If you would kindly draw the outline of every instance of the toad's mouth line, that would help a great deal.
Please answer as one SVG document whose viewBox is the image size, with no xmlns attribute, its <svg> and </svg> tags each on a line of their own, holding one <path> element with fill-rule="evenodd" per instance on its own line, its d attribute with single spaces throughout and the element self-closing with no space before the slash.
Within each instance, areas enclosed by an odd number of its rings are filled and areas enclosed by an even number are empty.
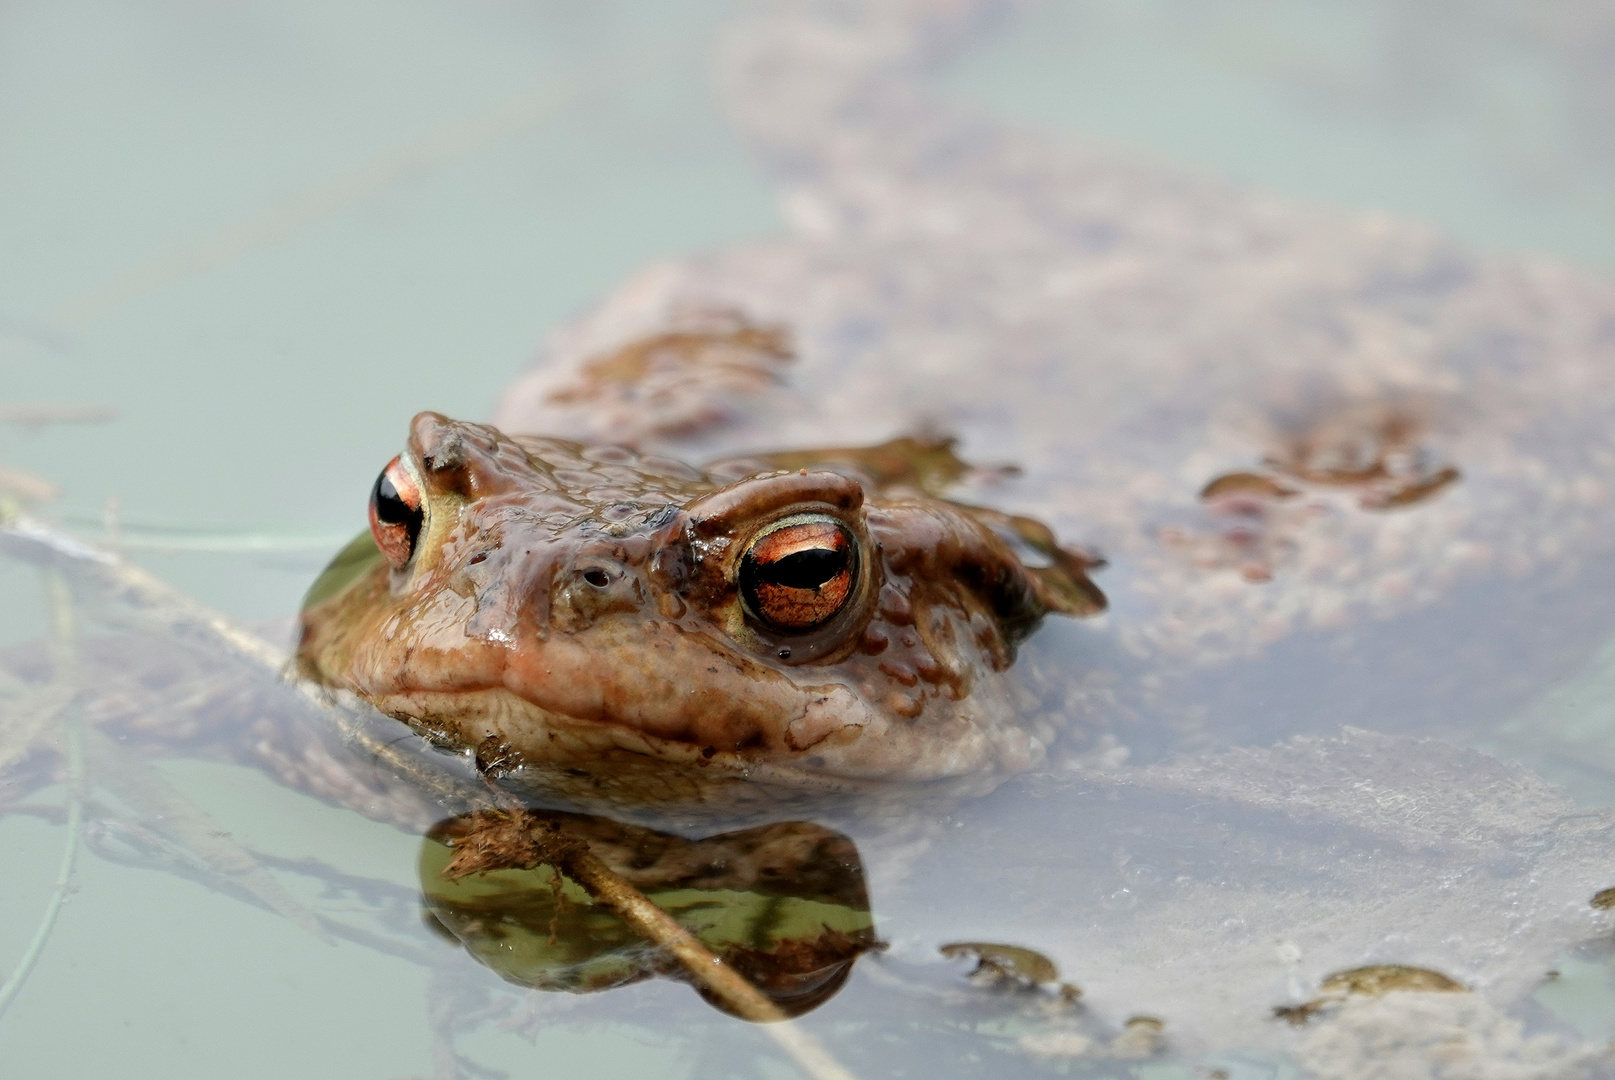
<svg viewBox="0 0 1615 1080">
<path fill-rule="evenodd" d="M 625 720 L 580 718 L 542 706 L 501 686 L 449 692 L 431 691 L 402 692 L 375 696 L 372 703 L 381 711 L 452 747 L 475 747 L 489 740 L 522 766 L 563 768 L 593 772 L 616 768 L 636 758 L 657 768 L 685 767 L 721 778 L 751 779 L 774 773 L 797 780 L 818 777 L 830 791 L 840 780 L 822 756 L 803 752 L 790 762 L 761 761 L 750 751 L 724 749 L 652 734 Z"/>
<path fill-rule="evenodd" d="M 981 774 L 977 752 L 959 755 L 957 745 L 944 761 L 921 761 L 922 755 L 902 755 L 901 761 L 875 762 L 890 755 L 890 748 L 872 755 L 857 724 L 847 724 L 848 737 L 826 741 L 825 747 L 783 751 L 779 748 L 727 749 L 652 734 L 626 721 L 579 718 L 544 707 L 501 686 L 453 691 L 407 691 L 376 695 L 371 700 L 375 707 L 443 746 L 473 752 L 486 745 L 509 768 L 597 776 L 633 771 L 680 772 L 701 784 L 720 785 L 735 781 L 779 785 L 828 793 L 855 793 L 890 787 L 894 783 L 954 781 Z"/>
</svg>

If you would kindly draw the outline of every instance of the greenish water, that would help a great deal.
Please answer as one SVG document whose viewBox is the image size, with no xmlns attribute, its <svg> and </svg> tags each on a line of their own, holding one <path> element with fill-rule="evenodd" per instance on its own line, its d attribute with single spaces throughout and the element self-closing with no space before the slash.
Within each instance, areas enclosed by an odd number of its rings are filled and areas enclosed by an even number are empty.
<svg viewBox="0 0 1615 1080">
<path fill-rule="evenodd" d="M 1615 269 L 1615 101 L 1598 7 L 1542 4 L 1238 0 L 1053 0 L 1012 21 L 950 68 L 944 83 L 965 99 L 1030 124 L 1093 137 L 1292 196 L 1352 208 L 1377 208 L 1432 223 L 1481 250 L 1551 254 L 1591 266 Z"/>
<path fill-rule="evenodd" d="M 708 104 L 701 62 L 723 3 L 697 4 L 251 4 L 201 11 L 179 4 L 14 4 L 0 18 L 0 401 L 111 404 L 119 415 L 111 424 L 0 430 L 0 461 L 48 477 L 64 490 L 60 513 L 96 525 L 111 497 L 129 524 L 316 538 L 315 546 L 260 559 L 201 553 L 149 559 L 163 576 L 231 614 L 260 618 L 287 615 L 338 539 L 362 526 L 367 486 L 404 438 L 408 417 L 423 407 L 478 418 L 551 327 L 647 261 L 777 229 L 769 193 Z"/>
<path fill-rule="evenodd" d="M 332 551 L 363 524 L 367 489 L 422 407 L 476 418 L 552 327 L 646 261 L 777 229 L 769 191 L 724 130 L 707 98 L 701 62 L 724 3 L 587 4 L 9 4 L 0 21 L 0 402 L 112 405 L 112 423 L 0 429 L 0 463 L 50 479 L 64 495 L 45 509 L 95 533 L 112 498 L 130 539 L 264 538 L 270 553 L 141 552 L 145 565 L 208 604 L 248 619 L 287 617 Z M 185 877 L 86 857 L 44 958 L 0 1028 L 1 1071 L 20 1079 L 218 1075 L 396 1077 L 430 1073 L 429 971 L 367 948 L 325 943 L 285 919 L 218 896 Z M 418 840 L 226 766 L 179 766 L 170 778 L 241 840 L 292 856 L 328 858 L 412 890 Z M 530 1066 L 609 1077 L 687 1075 L 683 1049 L 616 1025 L 546 1029 L 535 1041 L 483 1034 L 468 1048 L 479 1060 L 531 1076 Z M 61 855 L 62 828 L 23 817 L 0 824 L 8 865 L 0 900 L 0 967 L 9 971 L 37 924 Z M 32 570 L 0 563 L 0 643 L 35 640 L 44 630 L 43 596 Z"/>
<path fill-rule="evenodd" d="M 0 12 L 0 402 L 111 405 L 118 418 L 91 425 L 0 426 L 0 463 L 60 484 L 62 498 L 42 508 L 97 536 L 110 509 L 140 562 L 206 603 L 246 620 L 284 619 L 330 554 L 362 524 L 368 487 L 422 407 L 477 418 L 553 327 L 650 261 L 781 231 L 768 184 L 727 133 L 707 94 L 705 59 L 726 3 L 457 4 L 13 3 Z M 1487 251 L 1540 251 L 1598 267 L 1615 268 L 1615 164 L 1585 70 L 1566 65 L 1495 6 L 1475 20 L 1397 5 L 1057 1 L 1007 26 L 943 75 L 954 94 L 1029 123 L 1098 137 L 1295 196 L 1424 218 Z M 181 874 L 84 856 L 60 924 L 23 996 L 0 1023 L 0 1055 L 7 1076 L 432 1076 L 432 970 L 370 948 L 324 941 L 284 918 L 223 897 Z M 480 1027 L 460 1049 L 512 1075 L 661 1076 L 794 1075 L 755 1031 L 715 1021 L 652 1026 L 635 1017 L 697 1015 L 691 991 L 663 980 L 621 992 L 628 1003 Z M 289 859 L 320 859 L 412 891 L 419 839 L 312 800 L 238 767 L 174 761 L 162 773 L 244 845 Z M 53 882 L 65 830 L 35 818 L 0 820 L 7 867 L 0 894 L 0 974 L 22 953 Z M 1574 955 L 1536 999 L 1593 1039 L 1610 1036 L 1608 955 Z M 43 595 L 34 572 L 0 561 L 0 645 L 37 640 L 45 624 Z M 1139 1078 L 1290 1075 L 1282 1063 L 1225 1056 L 1198 1064 L 1129 1065 Z M 880 989 L 863 983 L 823 1012 L 824 1030 L 856 1042 Z M 1608 682 L 1608 657 L 1532 715 L 1561 715 Z M 1606 752 L 1601 713 L 1576 734 Z M 1575 788 L 1587 803 L 1609 801 L 1602 778 Z"/>
</svg>

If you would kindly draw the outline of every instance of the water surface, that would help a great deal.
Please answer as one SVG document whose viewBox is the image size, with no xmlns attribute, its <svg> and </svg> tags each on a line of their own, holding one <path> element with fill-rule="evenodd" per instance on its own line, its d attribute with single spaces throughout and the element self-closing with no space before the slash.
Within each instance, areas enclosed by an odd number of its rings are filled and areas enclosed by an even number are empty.
<svg viewBox="0 0 1615 1080">
<path fill-rule="evenodd" d="M 874 94 L 893 113 L 846 114 L 848 155 L 812 109 L 748 90 L 746 56 L 808 57 L 801 86 L 839 85 L 825 71 L 912 72 L 899 47 L 927 23 L 922 3 L 845 25 L 817 54 L 792 43 L 837 24 L 815 6 L 184 7 L 13 6 L 0 31 L 0 386 L 5 402 L 105 404 L 118 418 L 99 424 L 0 428 L 0 463 L 48 478 L 64 492 L 42 510 L 85 535 L 104 537 L 109 514 L 131 555 L 197 599 L 281 635 L 302 591 L 334 548 L 362 523 L 364 493 L 418 408 L 479 417 L 551 329 L 652 261 L 719 251 L 712 262 L 675 264 L 664 288 L 722 291 L 758 241 L 787 268 L 749 285 L 758 305 L 789 304 L 817 271 L 873 272 L 896 284 L 861 327 L 837 308 L 822 319 L 844 335 L 803 362 L 883 360 L 879 342 L 936 370 L 984 370 L 973 348 L 1032 356 L 1080 336 L 1030 303 L 1020 346 L 969 337 L 1002 313 L 928 335 L 904 242 L 987 252 L 995 238 L 979 228 L 949 238 L 951 199 L 991 190 L 996 160 L 937 155 L 907 174 L 859 148 L 896 132 L 949 132 L 953 114 Z M 1583 883 L 1608 851 L 1595 807 L 1614 804 L 1607 551 L 1572 504 L 1521 505 L 1527 573 L 1477 570 L 1429 600 L 1359 615 L 1345 625 L 1301 619 L 1294 634 L 1210 665 L 1171 659 L 1171 644 L 1204 645 L 1202 636 L 1131 638 L 1174 601 L 1151 583 L 1173 580 L 1137 557 L 1163 503 L 1150 493 L 1073 503 L 1056 480 L 1079 473 L 1052 438 L 1052 412 L 1017 414 L 963 381 L 921 387 L 978 454 L 1022 460 L 1029 479 L 1008 495 L 1117 558 L 1105 580 L 1117 607 L 1109 623 L 1050 629 L 1038 643 L 1056 662 L 1109 674 L 1075 705 L 1114 742 L 1070 742 L 1056 769 L 929 820 L 916 836 L 876 824 L 845 824 L 869 867 L 877 931 L 889 941 L 807 1025 L 857 1074 L 1353 1075 L 1351 1032 L 1331 1048 L 1264 1019 L 1270 1006 L 1303 999 L 1328 969 L 1380 960 L 1451 966 L 1551 1039 L 1534 1059 L 1507 1040 L 1505 1021 L 1469 1018 L 1540 1075 L 1575 1075 L 1579 1041 L 1607 1041 L 1609 954 L 1591 930 Z M 1224 174 L 1299 199 L 1386 210 L 1441 225 L 1482 256 L 1544 251 L 1585 266 L 1608 264 L 1614 183 L 1595 51 L 1607 28 L 1571 8 L 1049 4 L 1013 18 L 935 16 L 936 38 L 912 50 L 978 125 L 975 153 L 1024 144 L 993 142 L 998 114 L 1035 126 L 1022 137 L 1046 144 L 1098 134 L 1134 169 L 1141 189 L 1191 193 L 1211 219 L 1245 210 L 1191 175 Z M 0 1022 L 0 1044 L 20 1075 L 454 1075 L 450 1042 L 469 1062 L 526 1076 L 535 1069 L 588 1069 L 593 1075 L 788 1075 L 791 1067 L 759 1031 L 707 1008 L 687 987 L 657 979 L 592 996 L 517 992 L 419 924 L 417 837 L 279 786 L 257 771 L 178 754 L 154 767 L 308 908 L 366 927 L 383 940 L 322 941 L 305 926 L 234 896 L 175 852 L 106 838 L 81 859 L 72 896 L 24 992 Z M 1130 1014 L 1167 1020 L 1168 1056 L 1147 1061 L 1072 1053 L 1034 1001 L 976 991 L 934 949 L 948 939 L 1003 940 L 1047 950 L 1089 992 L 1070 1030 L 1102 1048 Z M 13 859 L 1 893 L 0 964 L 23 954 L 56 873 L 65 831 L 57 822 L 11 814 L 0 825 Z M 1117 459 L 1193 471 L 1170 438 L 1175 416 L 1194 419 L 1193 382 L 1152 399 L 1123 377 L 1089 385 L 1127 405 L 1171 406 L 1112 436 Z M 37 641 L 46 624 L 37 574 L 0 563 L 8 644 Z M 625 332 L 633 304 L 623 300 L 565 332 L 549 354 L 556 364 L 589 352 L 590 337 Z M 810 428 L 902 421 L 889 393 Z M 1576 437 L 1521 436 L 1544 460 L 1586 466 Z M 1529 483 L 1464 459 L 1473 480 L 1458 491 L 1516 493 Z M 1104 251 L 1103 232 L 1035 238 L 1036 251 Z M 1473 747 L 1571 784 L 1577 804 Z M 1601 310 L 1596 273 L 1560 323 Z M 1299 733 L 1320 741 L 1273 753 L 1264 748 Z M 1195 593 L 1194 618 L 1209 619 L 1219 602 Z M 1398 772 L 1412 744 L 1429 769 Z M 1207 1036 L 1226 1014 L 1233 1046 Z"/>
</svg>

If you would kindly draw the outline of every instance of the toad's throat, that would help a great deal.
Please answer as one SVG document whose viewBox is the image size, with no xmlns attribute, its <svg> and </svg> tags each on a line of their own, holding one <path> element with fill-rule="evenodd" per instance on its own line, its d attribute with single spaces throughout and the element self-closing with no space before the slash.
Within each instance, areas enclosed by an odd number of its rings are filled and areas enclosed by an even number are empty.
<svg viewBox="0 0 1615 1080">
<path fill-rule="evenodd" d="M 522 767 L 540 775 L 558 771 L 601 776 L 637 766 L 688 771 L 704 782 L 722 782 L 725 778 L 772 781 L 828 791 L 853 790 L 896 777 L 909 782 L 937 781 L 978 773 L 1006 749 L 977 725 L 947 722 L 948 730 L 892 727 L 880 717 L 862 712 L 846 687 L 826 686 L 810 697 L 802 712 L 779 726 L 778 733 L 728 745 L 656 734 L 628 720 L 608 716 L 581 718 L 549 709 L 504 687 L 439 691 L 410 691 L 373 696 L 375 706 L 444 746 L 472 749 L 480 767 L 495 773 Z"/>
</svg>

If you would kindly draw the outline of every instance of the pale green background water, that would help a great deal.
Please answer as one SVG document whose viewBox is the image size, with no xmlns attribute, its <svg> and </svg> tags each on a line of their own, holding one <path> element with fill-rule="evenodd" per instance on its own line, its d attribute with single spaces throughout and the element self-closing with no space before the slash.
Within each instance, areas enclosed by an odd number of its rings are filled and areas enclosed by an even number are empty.
<svg viewBox="0 0 1615 1080">
<path fill-rule="evenodd" d="M 1578 27 L 1573 16 L 1599 12 L 1601 5 L 1421 0 L 1059 0 L 1035 7 L 957 65 L 945 80 L 958 93 L 1028 123 L 1105 139 L 1294 196 L 1351 207 L 1372 207 L 1427 221 L 1484 251 L 1549 253 L 1589 265 L 1615 270 L 1615 54 L 1608 15 Z"/>
<path fill-rule="evenodd" d="M 713 2 L 92 3 L 34 1 L 0 7 L 0 404 L 44 401 L 115 405 L 114 423 L 27 431 L 0 427 L 0 462 L 58 482 L 60 516 L 93 529 L 113 497 L 132 539 L 181 533 L 274 540 L 275 554 L 142 553 L 147 565 L 208 603 L 247 619 L 287 615 L 337 539 L 362 525 L 366 489 L 420 407 L 477 417 L 552 326 L 649 260 L 781 230 L 766 183 L 727 135 L 705 92 L 702 60 L 726 6 Z M 1012 26 L 945 76 L 954 92 L 1039 126 L 1082 131 L 1310 199 L 1379 207 L 1436 222 L 1483 249 L 1541 251 L 1615 268 L 1615 166 L 1585 76 L 1536 40 L 1413 4 L 1061 1 Z M 395 1077 L 429 1072 L 425 972 L 353 945 L 326 946 L 289 923 L 165 874 L 84 859 L 64 919 L 24 997 L 0 1025 L 0 1072 L 9 1077 Z M 242 839 L 264 850 L 338 860 L 353 870 L 411 886 L 416 840 L 220 766 L 179 765 L 169 774 Z M 626 1028 L 567 1025 L 546 1029 L 537 1046 L 491 1033 L 471 1041 L 477 1056 L 521 1076 L 680 1076 L 694 1071 L 691 1045 Z M 0 971 L 21 952 L 53 879 L 62 831 L 35 820 L 0 822 Z M 0 564 L 0 644 L 39 636 L 39 591 L 26 572 Z M 667 983 L 634 993 L 688 995 Z"/>
<path fill-rule="evenodd" d="M 422 407 L 478 418 L 552 325 L 649 260 L 778 229 L 769 192 L 707 104 L 702 61 L 722 3 L 404 3 L 344 4 L 14 3 L 0 14 L 0 400 L 115 404 L 121 417 L 111 425 L 0 433 L 0 460 L 50 477 L 66 490 L 62 513 L 98 521 L 107 497 L 118 496 L 128 522 L 334 537 L 362 527 L 367 488 Z M 208 602 L 240 615 L 264 618 L 289 612 L 330 547 L 306 556 L 253 561 L 189 556 L 152 564 Z"/>
</svg>

